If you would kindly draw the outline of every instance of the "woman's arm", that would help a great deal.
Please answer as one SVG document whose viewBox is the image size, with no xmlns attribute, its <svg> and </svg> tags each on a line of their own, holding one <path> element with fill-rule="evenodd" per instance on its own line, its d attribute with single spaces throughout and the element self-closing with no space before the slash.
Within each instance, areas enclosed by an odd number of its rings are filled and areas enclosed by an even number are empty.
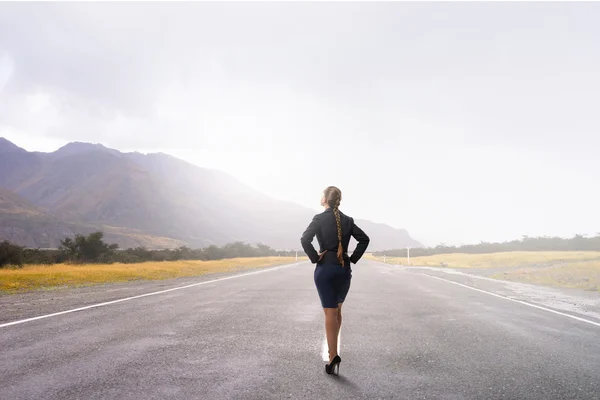
<svg viewBox="0 0 600 400">
<path fill-rule="evenodd" d="M 353 253 L 350 258 L 350 260 L 354 265 L 358 262 L 365 252 L 370 242 L 370 238 L 367 236 L 363 230 L 353 223 L 351 235 L 356 239 L 358 243 Z"/>
<path fill-rule="evenodd" d="M 319 255 L 312 244 L 312 242 L 319 226 L 319 222 L 318 215 L 315 216 L 305 231 L 302 235 L 301 240 L 302 247 L 312 263 L 315 264 L 319 261 Z"/>
</svg>

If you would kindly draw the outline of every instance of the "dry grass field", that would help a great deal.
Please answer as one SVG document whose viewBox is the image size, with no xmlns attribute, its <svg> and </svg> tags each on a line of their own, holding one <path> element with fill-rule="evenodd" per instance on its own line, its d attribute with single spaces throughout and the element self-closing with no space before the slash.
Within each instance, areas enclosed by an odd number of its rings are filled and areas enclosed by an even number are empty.
<svg viewBox="0 0 600 400">
<path fill-rule="evenodd" d="M 243 258 L 206 261 L 149 262 L 133 264 L 82 264 L 30 265 L 17 269 L 0 269 L 0 292 L 11 293 L 68 286 L 81 286 L 138 280 L 158 280 L 185 277 L 190 277 L 213 273 L 243 270 L 287 264 L 295 261 L 295 257 L 266 257 L 262 258 Z"/>
<path fill-rule="evenodd" d="M 411 258 L 410 266 L 429 266 L 464 269 L 490 270 L 488 274 L 483 271 L 484 275 L 498 279 L 537 284 L 548 286 L 576 288 L 592 291 L 600 291 L 600 252 L 514 252 L 479 254 L 448 254 Z M 386 257 L 386 263 L 391 264 L 407 265 L 407 257 Z M 376 257 L 369 257 L 383 262 L 383 257 Z"/>
</svg>

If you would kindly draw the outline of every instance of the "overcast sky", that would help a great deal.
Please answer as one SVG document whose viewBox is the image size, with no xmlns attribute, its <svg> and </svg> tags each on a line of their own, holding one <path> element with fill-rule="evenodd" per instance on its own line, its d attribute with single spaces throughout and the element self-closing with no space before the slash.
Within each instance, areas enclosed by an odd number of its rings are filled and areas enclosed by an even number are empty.
<svg viewBox="0 0 600 400">
<path fill-rule="evenodd" d="M 405 229 L 427 245 L 506 240 L 528 235 L 570 235 L 600 232 L 600 3 L 506 3 L 102 3 L 0 3 L 0 135 L 29 150 L 52 151 L 70 141 L 90 141 L 125 151 L 166 152 L 201 166 L 224 170 L 269 195 L 317 209 L 322 188 L 335 184 L 343 190 L 343 212 Z"/>
</svg>

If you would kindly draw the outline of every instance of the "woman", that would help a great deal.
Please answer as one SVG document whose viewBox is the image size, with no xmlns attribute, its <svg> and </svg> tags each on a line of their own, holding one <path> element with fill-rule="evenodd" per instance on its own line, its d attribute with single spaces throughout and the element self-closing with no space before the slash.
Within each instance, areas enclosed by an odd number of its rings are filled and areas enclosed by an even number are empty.
<svg viewBox="0 0 600 400">
<path fill-rule="evenodd" d="M 370 239 L 359 227 L 354 224 L 354 220 L 340 212 L 341 192 L 337 187 L 330 186 L 324 190 L 321 205 L 325 208 L 324 212 L 315 216 L 301 238 L 302 247 L 312 263 L 316 264 L 314 279 L 325 315 L 325 324 L 326 334 L 329 351 L 329 362 L 325 367 L 327 374 L 339 373 L 339 366 L 341 359 L 337 353 L 337 343 L 342 321 L 341 309 L 350 287 L 351 275 L 351 263 L 356 264 L 367 249 Z M 352 255 L 348 256 L 348 247 L 351 235 L 359 242 Z M 316 235 L 320 248 L 319 254 L 313 246 L 312 242 L 315 235 Z"/>
</svg>

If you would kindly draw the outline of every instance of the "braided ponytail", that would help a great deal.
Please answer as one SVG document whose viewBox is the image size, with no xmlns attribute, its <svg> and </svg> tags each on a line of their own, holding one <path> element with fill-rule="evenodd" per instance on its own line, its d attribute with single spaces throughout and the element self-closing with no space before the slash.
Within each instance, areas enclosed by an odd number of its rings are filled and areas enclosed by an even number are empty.
<svg viewBox="0 0 600 400">
<path fill-rule="evenodd" d="M 342 235 L 341 222 L 339 208 L 339 199 L 337 204 L 333 211 L 335 216 L 337 228 L 337 233 L 339 244 L 338 242 L 337 258 L 341 265 L 344 266 L 343 252 L 342 239 Z"/>
<path fill-rule="evenodd" d="M 340 214 L 339 208 L 341 200 L 341 191 L 337 187 L 331 186 L 324 191 L 325 198 L 329 206 L 333 208 L 333 212 L 335 217 L 337 230 L 338 242 L 337 258 L 341 265 L 344 266 L 343 250 L 342 241 L 342 230 Z"/>
</svg>

